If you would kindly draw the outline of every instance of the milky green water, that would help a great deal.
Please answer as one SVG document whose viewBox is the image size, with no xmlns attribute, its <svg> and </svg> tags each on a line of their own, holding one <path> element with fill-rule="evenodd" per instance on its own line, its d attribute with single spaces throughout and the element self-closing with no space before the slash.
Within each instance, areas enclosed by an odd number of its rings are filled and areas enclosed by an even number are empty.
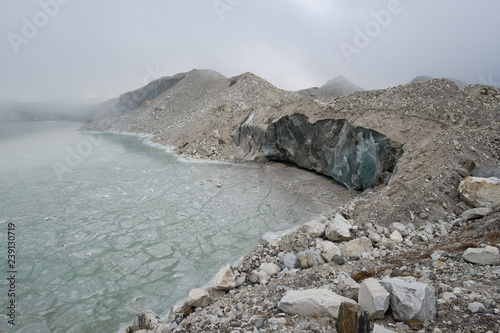
<svg viewBox="0 0 500 333">
<path fill-rule="evenodd" d="M 272 177 L 253 167 L 222 164 L 182 162 L 162 149 L 146 145 L 138 137 L 109 134 L 85 134 L 78 132 L 80 124 L 61 122 L 35 122 L 31 123 L 0 123 L 0 294 L 0 328 L 7 332 L 117 332 L 133 321 L 136 311 L 150 309 L 160 314 L 187 295 L 190 289 L 203 285 L 224 265 L 249 252 L 264 232 L 286 229 L 312 218 L 304 210 L 294 205 L 287 191 L 276 185 Z M 7 247 L 9 226 L 15 226 L 15 264 L 13 269 L 8 268 Z M 10 270 L 15 271 L 15 297 L 9 297 L 10 282 L 6 279 L 11 276 Z M 13 298 L 15 302 L 15 326 L 9 324 L 9 307 Z"/>
</svg>

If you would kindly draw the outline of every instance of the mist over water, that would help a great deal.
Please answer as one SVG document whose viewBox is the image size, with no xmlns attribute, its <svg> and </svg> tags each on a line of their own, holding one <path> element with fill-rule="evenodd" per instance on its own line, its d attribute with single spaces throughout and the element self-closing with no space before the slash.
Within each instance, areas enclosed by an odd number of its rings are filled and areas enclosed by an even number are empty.
<svg viewBox="0 0 500 333">
<path fill-rule="evenodd" d="M 231 263 L 254 248 L 263 232 L 287 229 L 310 219 L 313 215 L 297 205 L 284 186 L 276 183 L 272 176 L 253 166 L 238 166 L 223 164 L 179 161 L 176 156 L 158 148 L 146 145 L 138 137 L 109 134 L 84 134 L 77 131 L 81 124 L 64 122 L 34 122 L 30 123 L 0 123 L 0 237 L 6 238 L 8 223 L 16 225 L 16 327 L 4 327 L 8 320 L 3 310 L 0 315 L 1 328 L 11 332 L 115 332 L 132 322 L 136 311 L 150 309 L 160 314 L 187 295 L 190 289 L 202 286 L 225 264 Z M 0 293 L 7 291 L 6 266 L 0 268 Z M 8 300 L 2 296 L 0 306 L 6 310 Z"/>
</svg>

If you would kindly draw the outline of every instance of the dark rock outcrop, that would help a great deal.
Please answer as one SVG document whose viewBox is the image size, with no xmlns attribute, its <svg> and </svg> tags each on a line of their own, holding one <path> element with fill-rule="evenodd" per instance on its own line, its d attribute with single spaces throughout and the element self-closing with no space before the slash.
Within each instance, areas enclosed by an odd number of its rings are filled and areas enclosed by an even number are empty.
<svg viewBox="0 0 500 333">
<path fill-rule="evenodd" d="M 354 127 L 344 119 L 324 119 L 310 124 L 307 116 L 300 114 L 287 115 L 270 124 L 253 124 L 253 113 L 250 113 L 239 127 L 237 132 L 233 136 L 235 143 L 239 146 L 248 154 L 256 149 L 272 160 L 289 162 L 310 170 L 330 176 L 350 189 L 361 190 L 369 188 L 381 183 L 393 172 L 397 162 L 403 151 L 402 145 L 389 139 L 381 133 L 362 127 Z"/>
</svg>

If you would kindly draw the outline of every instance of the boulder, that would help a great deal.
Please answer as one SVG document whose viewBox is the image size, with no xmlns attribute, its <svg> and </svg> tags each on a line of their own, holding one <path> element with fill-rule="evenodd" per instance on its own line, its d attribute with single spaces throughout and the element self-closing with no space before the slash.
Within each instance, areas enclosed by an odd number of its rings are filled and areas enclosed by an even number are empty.
<svg viewBox="0 0 500 333">
<path fill-rule="evenodd" d="M 484 248 L 469 248 L 465 251 L 463 255 L 463 259 L 469 262 L 481 265 L 499 265 L 499 248 L 491 246 L 487 246 Z"/>
<path fill-rule="evenodd" d="M 280 266 L 274 263 L 262 263 L 259 267 L 260 270 L 265 272 L 270 276 L 274 276 L 280 272 L 281 270 Z"/>
<path fill-rule="evenodd" d="M 371 231 L 368 234 L 368 238 L 373 241 L 373 242 L 378 243 L 382 240 L 382 238 L 378 233 Z"/>
<path fill-rule="evenodd" d="M 307 250 L 298 253 L 297 256 L 300 268 L 305 269 L 313 267 L 320 265 L 325 264 L 325 262 L 320 253 L 316 251 L 311 250 Z"/>
<path fill-rule="evenodd" d="M 488 214 L 492 211 L 492 208 L 486 207 L 482 207 L 484 208 L 477 208 L 471 209 L 464 211 L 461 215 L 461 217 L 467 220 L 477 219 L 482 217 Z"/>
<path fill-rule="evenodd" d="M 396 243 L 402 243 L 404 241 L 403 237 L 399 231 L 398 230 L 394 230 L 389 237 L 390 239 Z"/>
<path fill-rule="evenodd" d="M 355 255 L 360 256 L 364 253 L 370 250 L 373 250 L 372 244 L 370 240 L 366 237 L 362 237 L 339 245 L 340 251 L 341 249 L 342 256 L 347 257 L 353 256 Z"/>
<path fill-rule="evenodd" d="M 325 234 L 328 239 L 334 242 L 340 242 L 345 241 L 351 239 L 350 230 L 352 227 L 351 225 L 341 214 L 337 213 L 334 218 L 334 220 L 328 223 L 325 230 Z"/>
<path fill-rule="evenodd" d="M 479 312 L 483 313 L 486 312 L 486 309 L 482 303 L 478 302 L 471 302 L 473 303 L 469 303 L 467 307 L 470 312 L 475 313 Z"/>
<path fill-rule="evenodd" d="M 288 252 L 280 259 L 279 263 L 281 268 L 290 270 L 294 269 L 298 267 L 298 260 L 296 255 L 292 252 Z"/>
<path fill-rule="evenodd" d="M 220 290 L 230 290 L 235 288 L 236 286 L 236 278 L 232 268 L 229 264 L 225 266 L 216 274 L 214 284 L 215 289 Z"/>
<path fill-rule="evenodd" d="M 335 256 L 339 256 L 341 255 L 341 251 L 337 245 L 330 241 L 323 241 L 319 243 L 319 247 L 321 251 L 321 255 L 323 258 L 327 263 L 333 261 Z"/>
<path fill-rule="evenodd" d="M 476 207 L 495 207 L 500 205 L 500 179 L 495 177 L 489 178 L 471 177 L 467 177 L 461 181 L 458 190 L 461 199 L 470 205 Z"/>
<path fill-rule="evenodd" d="M 137 332 L 141 330 L 152 330 L 156 328 L 161 322 L 160 317 L 156 315 L 153 311 L 149 310 L 148 311 L 142 312 L 137 313 L 134 321 L 132 325 L 126 328 L 126 333 L 132 333 Z"/>
<path fill-rule="evenodd" d="M 436 303 L 434 291 L 429 285 L 418 282 L 408 282 L 402 279 L 396 278 L 386 278 L 381 281 L 382 286 L 390 293 L 390 305 L 395 320 L 405 322 L 411 322 L 430 320 L 436 316 Z"/>
<path fill-rule="evenodd" d="M 338 318 L 336 324 L 336 328 L 338 333 L 369 333 L 370 329 L 370 318 L 368 312 L 362 309 L 358 304 L 346 303 L 342 303 L 339 310 Z"/>
<path fill-rule="evenodd" d="M 380 319 L 384 317 L 386 311 L 388 310 L 390 302 L 390 294 L 377 280 L 372 278 L 368 278 L 363 281 L 360 285 L 358 296 L 358 301 L 361 306 L 369 313 L 371 319 Z"/>
<path fill-rule="evenodd" d="M 408 235 L 409 231 L 406 227 L 406 226 L 401 223 L 397 222 L 393 222 L 389 227 L 389 230 L 392 232 L 396 231 L 395 230 L 399 231 L 401 235 L 406 236 Z"/>
<path fill-rule="evenodd" d="M 309 289 L 307 290 L 302 290 L 298 291 L 294 290 L 287 292 L 277 305 L 279 309 L 287 313 L 310 316 L 330 316 L 337 319 L 340 305 L 344 302 L 356 304 L 356 302 L 348 298 L 339 295 L 329 290 L 323 289 Z"/>
<path fill-rule="evenodd" d="M 323 236 L 325 232 L 326 225 L 325 224 L 321 222 L 316 220 L 312 220 L 304 225 L 305 230 L 310 236 L 318 238 Z"/>
<path fill-rule="evenodd" d="M 210 295 L 206 291 L 202 289 L 197 288 L 191 290 L 188 295 L 188 301 L 187 301 L 190 306 L 197 307 L 205 307 L 209 305 L 210 301 Z"/>
</svg>

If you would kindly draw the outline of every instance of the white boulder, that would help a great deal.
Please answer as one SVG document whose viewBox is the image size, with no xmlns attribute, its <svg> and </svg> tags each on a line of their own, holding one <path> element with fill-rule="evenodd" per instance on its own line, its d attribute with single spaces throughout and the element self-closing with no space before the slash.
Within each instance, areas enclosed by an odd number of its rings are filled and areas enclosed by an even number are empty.
<svg viewBox="0 0 500 333">
<path fill-rule="evenodd" d="M 388 310 L 390 302 L 390 294 L 377 280 L 372 278 L 368 278 L 361 283 L 358 295 L 358 302 L 362 308 L 364 308 L 370 315 L 370 319 L 379 319 L 384 318 L 385 312 Z"/>
<path fill-rule="evenodd" d="M 350 230 L 352 227 L 351 225 L 341 214 L 337 213 L 334 218 L 334 220 L 328 223 L 325 230 L 325 234 L 328 239 L 334 242 L 338 242 L 345 241 L 351 239 Z"/>
<path fill-rule="evenodd" d="M 278 274 L 281 270 L 280 266 L 274 263 L 262 263 L 259 267 L 260 270 L 265 272 L 270 276 L 274 276 Z"/>
<path fill-rule="evenodd" d="M 298 291 L 294 290 L 288 291 L 278 304 L 279 309 L 287 313 L 310 316 L 330 316 L 337 319 L 340 306 L 342 302 L 346 302 L 356 304 L 356 302 L 351 299 L 341 296 L 329 290 L 323 289 L 309 289 Z"/>
<path fill-rule="evenodd" d="M 434 318 L 436 314 L 436 303 L 434 291 L 429 285 L 418 282 L 408 282 L 402 279 L 396 278 L 386 278 L 381 281 L 381 283 L 390 294 L 390 305 L 395 320 L 405 322 L 412 320 L 418 320 L 424 322 L 425 320 Z"/>
<path fill-rule="evenodd" d="M 235 288 L 236 286 L 236 278 L 232 268 L 229 264 L 225 266 L 216 274 L 214 284 L 215 289 L 220 290 L 230 290 Z"/>
<path fill-rule="evenodd" d="M 197 307 L 205 307 L 209 305 L 210 301 L 210 297 L 209 293 L 202 289 L 197 288 L 191 290 L 188 295 L 188 303 L 190 306 Z"/>
<path fill-rule="evenodd" d="M 321 251 L 321 255 L 323 258 L 327 263 L 333 261 L 334 257 L 336 256 L 340 256 L 341 252 L 338 246 L 334 243 L 330 241 L 322 241 L 318 243 L 318 246 Z"/>
<path fill-rule="evenodd" d="M 466 261 L 477 264 L 482 265 L 499 265 L 499 248 L 491 246 L 487 246 L 484 248 L 469 248 L 464 252 L 463 257 Z"/>
<path fill-rule="evenodd" d="M 305 230 L 310 236 L 315 237 L 319 237 L 323 236 L 325 232 L 326 226 L 325 224 L 317 220 L 312 220 L 304 225 Z"/>
<path fill-rule="evenodd" d="M 346 257 L 354 256 L 355 255 L 360 256 L 364 253 L 370 250 L 371 252 L 373 249 L 371 240 L 366 237 L 362 237 L 354 240 L 350 241 L 349 242 L 340 244 L 339 247 L 343 256 Z"/>
<path fill-rule="evenodd" d="M 389 237 L 390 239 L 396 243 L 402 243 L 404 239 L 403 238 L 402 234 L 397 230 L 394 230 Z"/>
</svg>

